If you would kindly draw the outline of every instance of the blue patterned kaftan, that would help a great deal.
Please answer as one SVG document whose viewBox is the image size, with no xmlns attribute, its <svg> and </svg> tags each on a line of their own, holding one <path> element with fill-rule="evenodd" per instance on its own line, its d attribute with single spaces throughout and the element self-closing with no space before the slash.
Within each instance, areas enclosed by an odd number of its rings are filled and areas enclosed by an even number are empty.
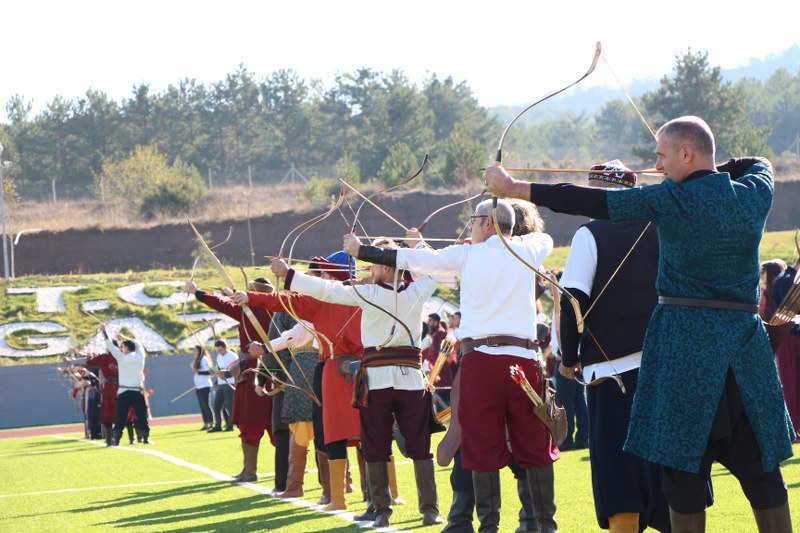
<svg viewBox="0 0 800 533">
<path fill-rule="evenodd" d="M 634 402 L 625 449 L 650 461 L 697 474 L 724 385 L 728 368 L 732 368 L 751 425 L 758 441 L 764 471 L 772 471 L 784 460 L 792 456 L 793 429 L 783 398 L 774 357 L 766 331 L 758 315 L 745 312 L 659 304 L 654 311 L 646 333 L 638 389 Z M 759 297 L 759 248 L 773 196 L 773 174 L 769 163 L 763 162 L 752 166 L 742 178 L 732 182 L 728 173 L 715 173 L 678 183 L 667 180 L 658 185 L 626 190 L 609 190 L 606 198 L 611 221 L 650 220 L 656 224 L 660 245 L 659 269 L 656 286 L 659 295 L 757 304 Z"/>
</svg>

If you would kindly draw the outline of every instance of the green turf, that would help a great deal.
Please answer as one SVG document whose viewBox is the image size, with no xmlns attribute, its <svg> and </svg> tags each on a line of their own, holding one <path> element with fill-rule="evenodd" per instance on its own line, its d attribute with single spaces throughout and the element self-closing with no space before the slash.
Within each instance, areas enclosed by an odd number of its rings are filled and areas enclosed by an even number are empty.
<svg viewBox="0 0 800 533">
<path fill-rule="evenodd" d="M 205 434 L 196 424 L 154 427 L 155 444 L 107 448 L 78 440 L 79 434 L 63 434 L 64 438 L 49 436 L 0 440 L 0 532 L 107 530 L 150 531 L 265 531 L 291 527 L 291 533 L 314 531 L 359 531 L 345 520 L 264 495 L 244 486 L 237 486 L 189 466 L 177 465 L 161 457 L 130 450 L 145 450 L 162 453 L 223 475 L 237 474 L 241 467 L 241 454 L 236 433 Z M 560 532 L 597 532 L 592 501 L 588 455 L 585 450 L 564 453 L 556 465 L 557 516 Z M 756 531 L 752 514 L 736 480 L 725 471 L 716 467 L 713 473 L 716 503 L 708 512 L 708 532 Z M 442 526 L 422 527 L 417 509 L 412 462 L 398 456 L 398 475 L 401 496 L 409 503 L 395 507 L 391 523 L 397 529 L 438 532 Z M 502 531 L 513 531 L 517 524 L 516 482 L 508 469 L 502 471 Z M 784 476 L 789 486 L 794 524 L 800 524 L 800 459 L 795 458 L 784 463 Z M 264 445 L 260 457 L 258 487 L 272 488 L 274 467 L 272 447 Z M 451 498 L 448 468 L 436 468 L 441 510 L 446 516 Z M 321 493 L 314 472 L 306 472 L 307 500 L 315 503 Z M 356 493 L 346 496 L 351 511 L 362 512 L 366 505 Z M 308 470 L 315 467 L 310 453 Z M 354 465 L 353 474 L 358 485 L 358 473 Z"/>
</svg>

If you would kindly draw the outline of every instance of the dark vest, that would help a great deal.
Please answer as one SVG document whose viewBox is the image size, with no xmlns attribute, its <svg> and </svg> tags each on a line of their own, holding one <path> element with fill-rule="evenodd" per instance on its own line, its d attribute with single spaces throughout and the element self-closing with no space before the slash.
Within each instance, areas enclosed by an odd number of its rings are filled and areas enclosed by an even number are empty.
<svg viewBox="0 0 800 533">
<path fill-rule="evenodd" d="M 584 332 L 580 347 L 580 361 L 583 366 L 614 359 L 642 350 L 646 329 L 657 300 L 655 285 L 658 268 L 658 239 L 654 224 L 649 228 L 598 300 L 598 295 L 644 229 L 646 222 L 637 221 L 614 223 L 604 220 L 593 220 L 584 225 L 591 231 L 597 245 L 597 269 L 588 306 L 594 306 L 588 316 L 586 327 L 594 336 Z"/>
</svg>

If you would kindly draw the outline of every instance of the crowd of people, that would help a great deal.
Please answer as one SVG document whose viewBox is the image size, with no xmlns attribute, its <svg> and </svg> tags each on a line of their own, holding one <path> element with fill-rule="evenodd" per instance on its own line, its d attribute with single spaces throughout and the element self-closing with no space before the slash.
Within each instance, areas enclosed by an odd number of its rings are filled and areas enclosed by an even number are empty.
<svg viewBox="0 0 800 533">
<path fill-rule="evenodd" d="M 199 345 L 191 364 L 205 431 L 240 430 L 243 466 L 235 481 L 256 482 L 259 445 L 266 432 L 275 452 L 275 497 L 302 497 L 309 447 L 314 446 L 323 511 L 347 510 L 346 493 L 354 491 L 347 448 L 355 447 L 363 497 L 370 502 L 366 513 L 356 517 L 378 527 L 391 526 L 392 506 L 401 504 L 394 467 L 394 448 L 413 461 L 421 524 L 442 524 L 445 532 L 473 531 L 473 514 L 483 531 L 510 530 L 500 524 L 500 468 L 513 470 L 520 504 L 518 531 L 556 532 L 555 464 L 563 450 L 589 448 L 595 512 L 598 526 L 616 533 L 639 532 L 649 527 L 662 532 L 704 532 L 706 508 L 714 503 L 711 466 L 717 461 L 738 478 L 761 532 L 791 532 L 788 493 L 779 464 L 791 456 L 800 417 L 798 362 L 800 328 L 796 327 L 774 356 L 764 323 L 781 303 L 800 266 L 772 260 L 761 265 L 763 288 L 759 288 L 758 252 L 773 194 L 773 172 L 768 160 L 752 157 L 716 164 L 713 133 L 701 118 L 685 116 L 667 123 L 657 132 L 656 167 L 667 178 L 659 185 L 637 187 L 637 175 L 617 160 L 591 168 L 588 186 L 533 184 L 512 178 L 500 164 L 485 169 L 486 190 L 504 199 L 480 201 L 470 219 L 468 240 L 435 250 L 414 227 L 401 243 L 383 238 L 364 244 L 353 234 L 344 235 L 341 251 L 311 260 L 303 270 L 275 258 L 270 265 L 280 287 L 259 278 L 244 290 L 212 294 L 187 281 L 185 290 L 203 304 L 239 322 L 239 355 L 217 339 L 215 360 Z M 150 438 L 141 376 L 145 357 L 138 342 L 118 337 L 106 345 L 116 368 L 116 410 L 110 444 L 118 444 L 130 408 L 145 443 Z M 575 233 L 564 272 L 544 273 L 541 266 L 554 247 L 535 206 L 592 218 Z M 440 416 L 449 406 L 452 421 L 436 453 L 439 465 L 451 465 L 452 503 L 442 513 L 434 477 L 432 434 L 443 429 Z M 423 305 L 440 284 L 458 285 L 460 311 L 448 317 L 439 311 L 423 315 Z M 566 439 L 562 439 L 554 409 L 536 409 L 549 401 L 566 408 Z M 554 299 L 552 316 L 545 315 L 538 297 L 549 291 Z M 356 260 L 370 265 L 369 281 L 356 281 Z M 512 381 L 510 368 L 525 379 Z M 689 375 L 684 362 L 694 361 Z"/>
</svg>

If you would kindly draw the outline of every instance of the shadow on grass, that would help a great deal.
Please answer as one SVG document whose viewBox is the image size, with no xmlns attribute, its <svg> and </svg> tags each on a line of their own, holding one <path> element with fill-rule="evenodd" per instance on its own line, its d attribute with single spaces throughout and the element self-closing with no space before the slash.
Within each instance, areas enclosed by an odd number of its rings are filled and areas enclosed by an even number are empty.
<svg viewBox="0 0 800 533">
<path fill-rule="evenodd" d="M 220 499 L 212 506 L 204 505 L 167 509 L 124 517 L 97 525 L 118 528 L 127 528 L 135 530 L 146 528 L 156 528 L 161 531 L 182 532 L 199 531 L 265 531 L 291 527 L 295 531 L 313 531 L 318 529 L 306 522 L 331 518 L 326 515 L 307 508 L 296 506 L 290 503 L 258 494 L 242 498 L 230 499 Z M 121 499 L 111 500 L 100 505 L 104 508 L 115 507 L 139 506 L 158 501 L 162 506 L 172 498 L 177 498 L 193 494 L 215 492 L 232 487 L 228 483 L 212 482 L 143 493 Z M 341 527 L 329 527 L 327 523 L 324 531 L 343 532 L 361 531 L 360 527 L 342 522 Z M 82 512 L 79 508 L 73 512 Z"/>
</svg>

